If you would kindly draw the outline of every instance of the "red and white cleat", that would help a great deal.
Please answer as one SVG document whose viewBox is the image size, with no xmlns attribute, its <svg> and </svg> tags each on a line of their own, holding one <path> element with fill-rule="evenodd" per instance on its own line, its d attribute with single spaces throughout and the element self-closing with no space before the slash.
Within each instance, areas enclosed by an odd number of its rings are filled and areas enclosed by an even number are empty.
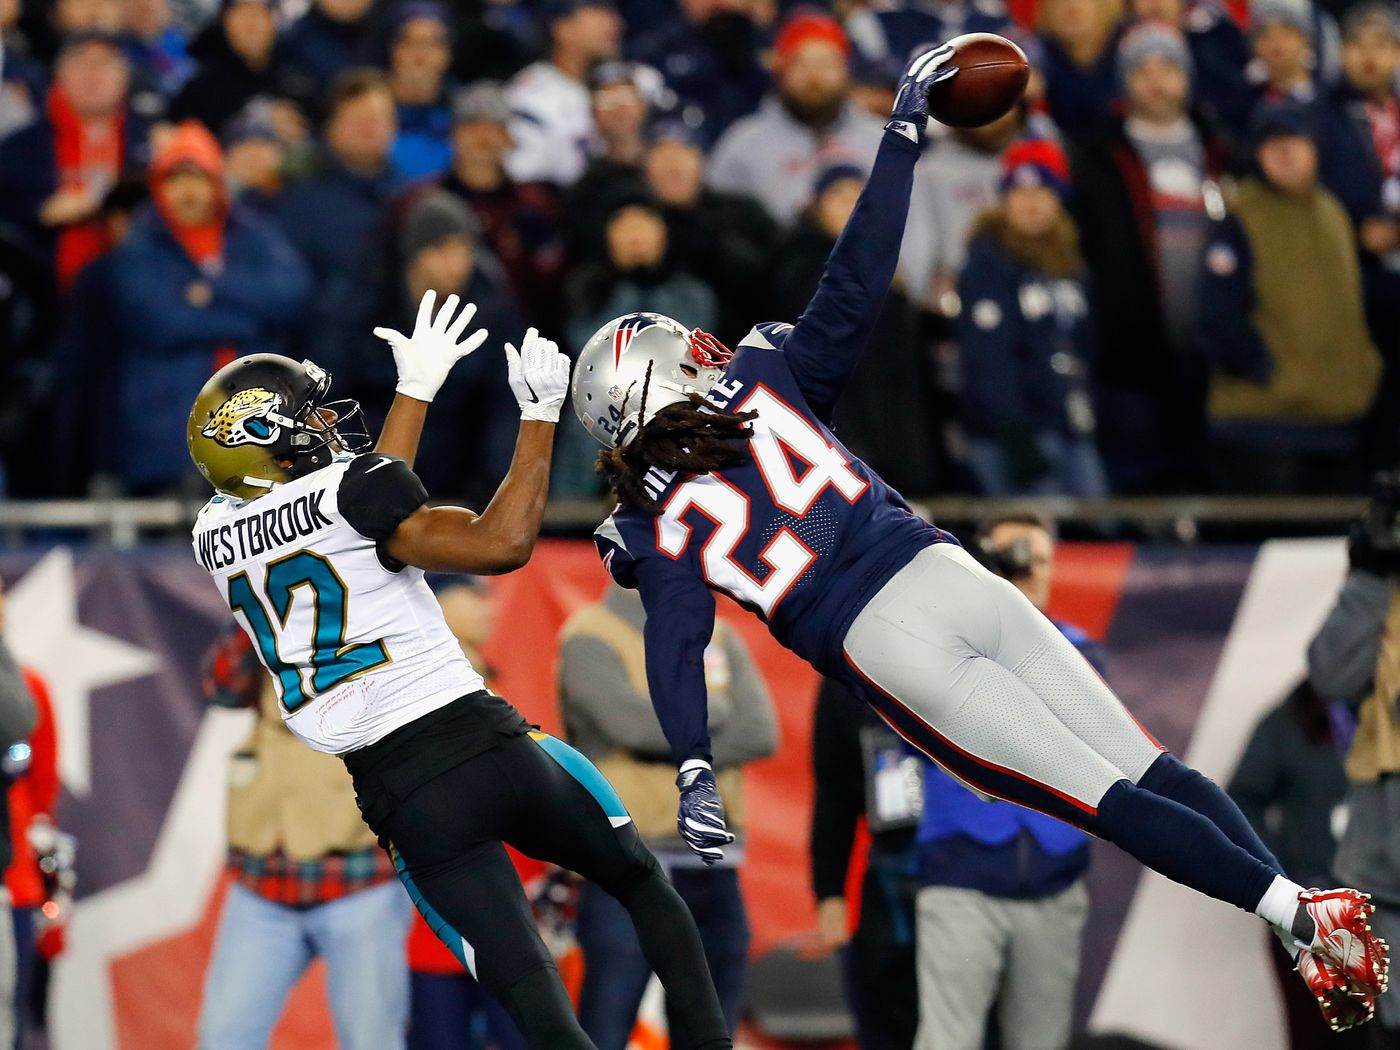
<svg viewBox="0 0 1400 1050">
<path fill-rule="evenodd" d="M 1368 894 L 1346 888 L 1326 891 L 1312 889 L 1300 893 L 1299 900 L 1316 923 L 1316 935 L 1309 948 L 1313 954 L 1323 957 L 1330 968 L 1351 993 L 1361 993 L 1374 1000 L 1388 988 L 1389 946 L 1371 930 L 1370 918 L 1375 909 Z"/>
<path fill-rule="evenodd" d="M 1375 997 L 1361 992 L 1349 991 L 1345 981 L 1327 960 L 1308 950 L 1302 950 L 1297 958 L 1296 969 L 1317 1001 L 1324 1018 L 1333 1032 L 1341 1032 L 1368 1022 L 1375 1016 Z"/>
</svg>

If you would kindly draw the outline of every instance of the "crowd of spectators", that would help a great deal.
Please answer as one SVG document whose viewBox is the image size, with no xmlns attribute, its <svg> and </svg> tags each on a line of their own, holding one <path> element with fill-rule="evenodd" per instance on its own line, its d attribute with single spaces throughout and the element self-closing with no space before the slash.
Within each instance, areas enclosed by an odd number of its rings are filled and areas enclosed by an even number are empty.
<svg viewBox="0 0 1400 1050">
<path fill-rule="evenodd" d="M 966 31 L 998 31 L 1020 41 L 1034 68 L 1024 103 L 988 128 L 934 131 L 917 173 L 897 285 L 839 420 L 841 435 L 893 483 L 918 496 L 943 491 L 1086 496 L 1194 491 L 1305 493 L 1355 490 L 1368 469 L 1400 460 L 1400 95 L 1400 7 L 1370 0 L 968 0 L 846 0 L 818 7 L 761 0 L 560 0 L 436 3 L 426 0 L 0 0 L 0 346 L 0 490 L 12 496 L 195 493 L 182 441 L 186 408 L 209 372 L 232 356 L 268 350 L 315 358 L 378 420 L 393 390 L 390 354 L 369 331 L 401 321 L 427 287 L 476 301 L 492 345 L 460 368 L 430 422 L 421 463 L 433 493 L 479 500 L 491 492 L 507 457 L 514 416 L 499 347 L 531 324 L 573 351 L 609 317 L 653 309 L 736 343 L 752 323 L 800 314 L 871 164 L 899 71 L 913 50 Z M 556 496 L 598 496 L 589 440 L 571 418 L 561 428 Z"/>
</svg>

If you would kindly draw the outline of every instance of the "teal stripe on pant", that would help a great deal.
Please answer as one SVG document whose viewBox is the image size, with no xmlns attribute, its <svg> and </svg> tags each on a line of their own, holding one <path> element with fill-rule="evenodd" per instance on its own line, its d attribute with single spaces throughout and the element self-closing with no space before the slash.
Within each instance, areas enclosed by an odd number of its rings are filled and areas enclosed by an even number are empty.
<svg viewBox="0 0 1400 1050">
<path fill-rule="evenodd" d="M 399 878 L 406 889 L 413 904 L 418 910 L 433 933 L 453 954 L 473 978 L 477 977 L 475 965 L 475 952 L 465 938 L 440 915 L 426 899 L 407 870 L 407 866 L 398 850 L 390 844 L 389 853 Z"/>
<path fill-rule="evenodd" d="M 623 803 L 609 782 L 586 757 L 563 741 L 543 732 L 531 732 L 530 737 L 556 762 L 590 793 L 603 809 L 613 827 L 622 827 L 629 823 L 631 819 Z"/>
</svg>

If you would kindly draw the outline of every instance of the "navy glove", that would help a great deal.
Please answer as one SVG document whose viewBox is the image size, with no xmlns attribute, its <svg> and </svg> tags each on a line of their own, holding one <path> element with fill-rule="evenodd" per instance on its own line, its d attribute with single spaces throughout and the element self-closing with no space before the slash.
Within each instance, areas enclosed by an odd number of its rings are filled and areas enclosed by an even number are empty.
<svg viewBox="0 0 1400 1050">
<path fill-rule="evenodd" d="M 944 44 L 915 56 L 906 71 L 897 92 L 890 121 L 884 126 L 887 131 L 894 131 L 916 143 L 920 142 L 928 119 L 928 92 L 933 85 L 951 78 L 958 71 L 956 66 L 944 65 L 954 52 L 950 45 Z"/>
<path fill-rule="evenodd" d="M 718 792 L 715 776 L 709 764 L 702 759 L 691 759 L 682 764 L 677 780 L 680 796 L 677 824 L 680 836 L 686 843 L 708 866 L 724 858 L 722 847 L 735 842 L 735 836 L 727 830 L 723 804 Z"/>
</svg>

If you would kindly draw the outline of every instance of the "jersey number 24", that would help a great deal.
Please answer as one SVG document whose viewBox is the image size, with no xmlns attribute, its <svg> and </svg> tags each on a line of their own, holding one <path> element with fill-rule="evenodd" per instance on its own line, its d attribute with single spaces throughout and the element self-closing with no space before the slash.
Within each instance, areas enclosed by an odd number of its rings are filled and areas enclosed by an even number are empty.
<svg viewBox="0 0 1400 1050">
<path fill-rule="evenodd" d="M 672 558 L 680 558 L 690 542 L 691 529 L 684 519 L 694 509 L 716 526 L 700 553 L 701 568 L 708 583 L 769 616 L 818 556 L 787 527 L 780 528 L 758 556 L 768 570 L 761 581 L 736 558 L 735 551 L 750 529 L 751 500 L 745 493 L 718 474 L 707 474 L 682 483 L 671 496 L 656 521 L 657 547 Z M 840 448 L 831 444 L 802 414 L 761 384 L 738 406 L 738 411 L 757 410 L 750 450 L 776 509 L 797 518 L 803 517 L 828 488 L 835 488 L 848 503 L 854 503 L 867 491 L 868 483 L 852 471 Z M 799 477 L 793 466 L 794 459 L 806 467 Z"/>
<path fill-rule="evenodd" d="M 286 628 L 295 591 L 302 586 L 310 589 L 313 602 L 310 665 L 312 673 L 308 684 L 300 667 L 283 660 L 279 647 L 279 631 L 263 602 L 257 597 L 245 571 L 237 573 L 228 579 L 228 600 L 232 610 L 242 613 L 251 629 L 263 661 L 277 681 L 283 707 L 292 712 L 317 694 L 390 661 L 387 650 L 381 641 L 348 645 L 345 641 L 348 591 L 326 557 L 305 549 L 273 562 L 266 567 L 263 591 L 281 630 Z"/>
</svg>

